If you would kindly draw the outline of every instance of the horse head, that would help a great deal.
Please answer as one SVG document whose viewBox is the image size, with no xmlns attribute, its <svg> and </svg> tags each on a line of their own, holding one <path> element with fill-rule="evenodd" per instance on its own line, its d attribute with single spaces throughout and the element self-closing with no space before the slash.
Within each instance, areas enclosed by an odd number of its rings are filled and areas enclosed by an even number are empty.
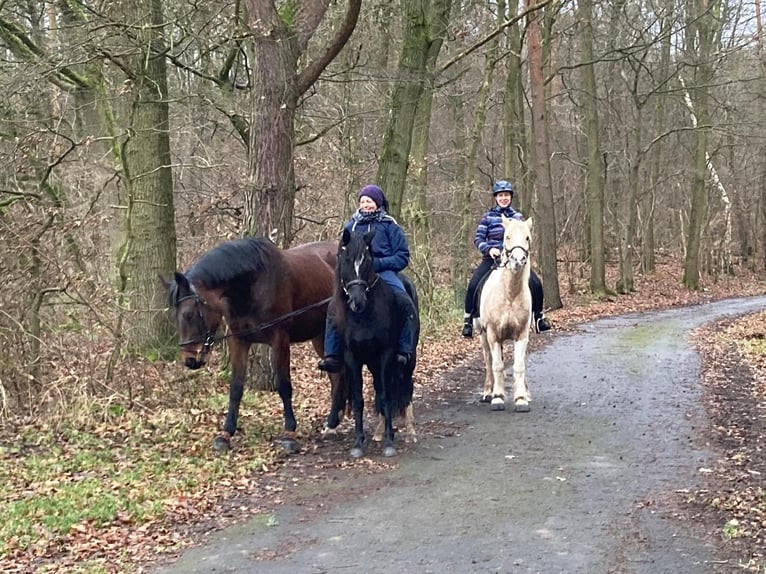
<svg viewBox="0 0 766 574">
<path fill-rule="evenodd" d="M 501 256 L 502 260 L 502 265 L 509 268 L 513 271 L 522 270 L 527 264 L 529 260 L 529 253 L 531 245 L 531 240 L 532 220 L 528 219 L 524 221 L 506 218 L 503 214 L 502 219 L 502 224 L 504 228 L 503 249 Z"/>
<path fill-rule="evenodd" d="M 373 258 L 370 247 L 374 232 L 363 233 L 357 233 L 344 229 L 338 252 L 337 263 L 337 279 L 350 310 L 355 313 L 362 313 L 367 308 L 367 294 L 379 278 L 373 268 Z"/>
<path fill-rule="evenodd" d="M 179 334 L 179 346 L 181 350 L 181 358 L 187 368 L 198 369 L 204 365 L 215 340 L 215 336 L 222 318 L 222 313 L 208 303 L 184 274 L 175 271 L 173 282 L 167 282 L 169 304 L 176 322 Z"/>
</svg>

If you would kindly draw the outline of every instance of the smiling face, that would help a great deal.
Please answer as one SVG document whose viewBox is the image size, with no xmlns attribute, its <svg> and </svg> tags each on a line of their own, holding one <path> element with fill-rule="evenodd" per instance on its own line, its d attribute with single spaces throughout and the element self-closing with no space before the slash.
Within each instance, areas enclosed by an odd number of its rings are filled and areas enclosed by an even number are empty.
<svg viewBox="0 0 766 574">
<path fill-rule="evenodd" d="M 374 211 L 378 209 L 378 206 L 373 199 L 368 196 L 364 195 L 359 198 L 359 210 L 366 213 Z"/>
<path fill-rule="evenodd" d="M 503 191 L 495 194 L 495 200 L 498 206 L 502 208 L 509 206 L 511 202 L 513 197 L 511 193 L 507 191 Z"/>
</svg>

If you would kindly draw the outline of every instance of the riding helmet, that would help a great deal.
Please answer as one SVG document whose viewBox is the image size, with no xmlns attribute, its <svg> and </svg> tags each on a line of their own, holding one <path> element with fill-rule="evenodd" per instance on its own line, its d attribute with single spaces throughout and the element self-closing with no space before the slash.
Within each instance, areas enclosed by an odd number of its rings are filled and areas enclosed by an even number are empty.
<svg viewBox="0 0 766 574">
<path fill-rule="evenodd" d="M 494 196 L 501 192 L 509 192 L 513 196 L 514 191 L 513 187 L 511 183 L 505 180 L 500 180 L 495 182 L 492 188 L 493 197 Z"/>
</svg>

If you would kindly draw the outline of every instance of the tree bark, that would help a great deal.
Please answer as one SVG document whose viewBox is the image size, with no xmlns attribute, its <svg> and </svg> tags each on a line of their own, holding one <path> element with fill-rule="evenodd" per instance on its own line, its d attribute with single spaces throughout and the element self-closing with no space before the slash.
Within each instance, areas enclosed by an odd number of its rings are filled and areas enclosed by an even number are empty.
<svg viewBox="0 0 766 574">
<path fill-rule="evenodd" d="M 166 275 L 174 270 L 176 265 L 176 240 L 174 220 L 173 189 L 170 151 L 166 67 L 164 58 L 163 9 L 161 0 L 138 0 L 123 5 L 128 21 L 144 23 L 137 27 L 132 54 L 126 58 L 130 78 L 125 94 L 128 104 L 128 136 L 122 145 L 122 160 L 125 176 L 127 198 L 123 244 L 118 264 L 118 280 L 123 299 L 122 306 L 129 314 L 130 325 L 125 334 L 128 347 L 137 351 L 166 346 L 173 336 L 173 329 L 165 314 L 165 294 L 158 281 L 158 275 Z"/>
<path fill-rule="evenodd" d="M 578 0 L 578 22 L 581 29 L 579 34 L 583 65 L 580 70 L 583 87 L 583 103 L 587 144 L 587 165 L 586 192 L 588 207 L 591 269 L 590 274 L 590 291 L 597 296 L 604 296 L 607 292 L 605 272 L 604 219 L 604 186 L 598 110 L 598 99 L 593 48 L 592 5 L 590 0 Z"/>
<path fill-rule="evenodd" d="M 426 76 L 426 63 L 429 51 L 428 28 L 429 0 L 402 0 L 402 7 L 404 26 L 401 52 L 396 76 L 398 80 L 389 105 L 389 119 L 383 139 L 381 155 L 377 175 L 377 182 L 384 190 L 389 201 L 390 213 L 396 218 L 400 218 L 410 156 L 417 103 L 420 99 L 423 88 L 423 80 Z"/>
<path fill-rule="evenodd" d="M 533 131 L 535 143 L 535 160 L 538 209 L 536 211 L 535 234 L 539 247 L 545 301 L 548 308 L 557 309 L 563 306 L 559 290 L 556 249 L 556 225 L 550 166 L 550 155 L 548 143 L 545 104 L 541 35 L 539 23 L 541 14 L 535 11 L 528 14 L 528 42 L 530 81 L 533 119 Z M 534 6 L 537 0 L 528 0 L 530 6 Z"/>
</svg>

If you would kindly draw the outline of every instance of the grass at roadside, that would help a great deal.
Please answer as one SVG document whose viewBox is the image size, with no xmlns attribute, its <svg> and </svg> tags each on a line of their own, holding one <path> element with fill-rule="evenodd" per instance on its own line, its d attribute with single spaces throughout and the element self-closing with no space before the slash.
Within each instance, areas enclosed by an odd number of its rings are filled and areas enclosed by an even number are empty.
<svg viewBox="0 0 766 574">
<path fill-rule="evenodd" d="M 281 432 L 281 403 L 276 394 L 245 391 L 240 417 L 240 429 L 232 453 L 218 456 L 210 445 L 222 423 L 227 403 L 227 387 L 215 378 L 215 366 L 179 386 L 180 366 L 157 378 L 155 369 L 133 364 L 131 377 L 149 380 L 160 400 L 138 409 L 112 408 L 86 418 L 97 421 L 85 424 L 64 420 L 56 424 L 11 420 L 0 432 L 0 572 L 78 572 L 84 574 L 143 571 L 143 565 L 193 542 L 196 525 L 216 517 L 218 525 L 259 512 L 259 498 L 270 505 L 280 498 L 279 486 L 263 479 L 281 461 L 281 453 L 270 440 Z M 578 322 L 609 315 L 697 303 L 727 296 L 764 293 L 764 286 L 757 282 L 746 285 L 741 279 L 728 285 L 713 285 L 708 292 L 690 293 L 678 286 L 678 267 L 663 269 L 653 276 L 637 278 L 637 293 L 593 302 L 582 290 L 564 294 L 565 308 L 549 313 L 556 330 L 565 330 Z M 301 440 L 305 443 L 317 433 L 327 409 L 330 386 L 314 367 L 316 360 L 309 350 L 293 348 L 294 399 Z M 456 315 L 455 322 L 421 344 L 416 380 L 425 395 L 431 382 L 479 349 L 475 341 L 467 343 L 458 337 L 460 317 Z M 247 507 L 226 508 L 236 496 L 247 497 Z"/>
</svg>

